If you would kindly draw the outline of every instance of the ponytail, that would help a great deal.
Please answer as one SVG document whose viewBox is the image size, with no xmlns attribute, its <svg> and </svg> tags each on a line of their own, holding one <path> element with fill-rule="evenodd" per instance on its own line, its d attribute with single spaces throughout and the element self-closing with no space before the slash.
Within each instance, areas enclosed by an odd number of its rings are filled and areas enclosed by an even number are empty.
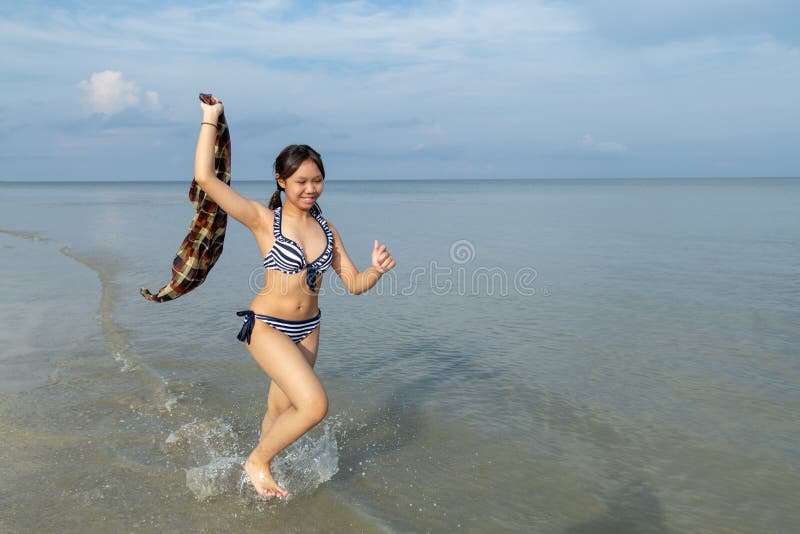
<svg viewBox="0 0 800 534">
<path fill-rule="evenodd" d="M 276 183 L 276 190 L 273 194 L 269 202 L 269 209 L 273 210 L 278 207 L 282 207 L 281 192 L 284 189 Z"/>
</svg>

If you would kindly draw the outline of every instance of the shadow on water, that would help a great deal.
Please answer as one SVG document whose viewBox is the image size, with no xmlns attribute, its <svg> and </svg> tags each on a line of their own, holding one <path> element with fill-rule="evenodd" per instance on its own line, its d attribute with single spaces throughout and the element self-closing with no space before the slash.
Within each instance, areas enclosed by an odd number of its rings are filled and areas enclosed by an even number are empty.
<svg viewBox="0 0 800 534">
<path fill-rule="evenodd" d="M 566 529 L 564 534 L 662 534 L 668 531 L 664 524 L 664 518 L 660 502 L 651 489 L 646 483 L 640 480 L 635 480 L 627 483 L 610 497 L 607 507 L 607 511 L 604 516 Z"/>
<path fill-rule="evenodd" d="M 496 372 L 478 368 L 474 363 L 478 355 L 475 348 L 455 350 L 436 339 L 418 339 L 413 343 L 381 354 L 381 361 L 375 360 L 359 367 L 359 376 L 385 376 L 387 363 L 403 360 L 403 366 L 421 372 L 421 376 L 403 381 L 395 379 L 395 387 L 375 403 L 379 406 L 357 424 L 345 430 L 347 446 L 340 453 L 340 458 L 344 465 L 357 465 L 361 462 L 370 462 L 382 455 L 409 445 L 415 441 L 422 426 L 423 414 L 419 407 L 427 399 L 436 394 L 443 384 L 456 380 L 461 383 L 495 377 Z M 356 471 L 340 470 L 335 479 L 346 480 L 354 476 Z"/>
<path fill-rule="evenodd" d="M 352 376 L 367 377 L 385 377 L 388 368 L 398 366 L 398 372 L 404 373 L 425 371 L 425 377 L 405 384 L 393 391 L 395 395 L 408 392 L 410 387 L 415 387 L 414 394 L 432 393 L 436 391 L 428 386 L 441 384 L 445 381 L 457 380 L 461 382 L 477 379 L 487 379 L 496 377 L 500 372 L 480 367 L 475 363 L 481 359 L 481 347 L 474 345 L 463 346 L 454 348 L 451 340 L 445 340 L 440 337 L 426 338 L 416 337 L 413 342 L 407 342 L 390 350 L 381 352 L 374 357 L 359 361 L 357 370 L 353 371 Z"/>
<path fill-rule="evenodd" d="M 374 401 L 375 408 L 344 428 L 344 446 L 339 450 L 341 468 L 332 480 L 345 486 L 361 475 L 360 464 L 381 463 L 391 457 L 391 452 L 407 447 L 423 447 L 431 422 L 430 401 L 442 401 L 442 392 L 455 387 L 469 392 L 479 382 L 481 393 L 503 384 L 510 391 L 495 398 L 498 416 L 508 431 L 533 421 L 543 429 L 533 446 L 537 452 L 515 458 L 521 461 L 536 457 L 541 465 L 555 464 L 571 473 L 580 471 L 591 480 L 603 480 L 619 488 L 607 497 L 606 512 L 597 518 L 565 529 L 565 534 L 641 533 L 666 534 L 662 505 L 649 484 L 636 474 L 637 467 L 613 452 L 631 446 L 631 439 L 624 430 L 606 420 L 591 408 L 577 403 L 572 399 L 510 376 L 501 370 L 483 365 L 486 348 L 477 343 L 455 347 L 433 338 L 423 338 L 380 354 L 380 361 L 370 359 L 365 366 L 359 366 L 358 377 L 380 382 L 381 397 Z M 524 524 L 532 513 L 508 504 L 508 513 L 515 514 L 519 525 Z M 369 495 L 359 495 L 360 503 L 368 507 Z M 503 417 L 503 412 L 516 415 Z M 403 374 L 392 375 L 394 369 Z M 385 376 L 394 376 L 391 382 Z M 521 481 L 519 488 L 527 487 Z"/>
</svg>

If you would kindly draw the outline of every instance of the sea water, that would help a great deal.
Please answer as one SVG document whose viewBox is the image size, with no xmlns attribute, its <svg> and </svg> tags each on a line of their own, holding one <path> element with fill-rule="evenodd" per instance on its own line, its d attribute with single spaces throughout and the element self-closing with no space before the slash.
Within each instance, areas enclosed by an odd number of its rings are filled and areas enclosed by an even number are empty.
<svg viewBox="0 0 800 534">
<path fill-rule="evenodd" d="M 791 532 L 800 522 L 800 229 L 800 179 L 442 181 L 348 182 L 329 178 L 320 204 L 359 269 L 368 267 L 374 239 L 387 243 L 398 264 L 367 295 L 349 296 L 332 270 L 326 273 L 319 300 L 323 318 L 316 370 L 331 399 L 327 419 L 273 460 L 273 472 L 293 494 L 289 500 L 264 502 L 242 478 L 241 463 L 257 441 L 269 381 L 235 337 L 241 323 L 235 312 L 247 308 L 264 275 L 256 243 L 246 229 L 231 219 L 222 256 L 203 286 L 173 302 L 155 305 L 139 296 L 140 286 L 156 290 L 169 279 L 172 259 L 193 215 L 185 183 L 1 183 L 0 201 L 0 531 L 123 530 L 345 532 Z M 274 188 L 265 182 L 233 182 L 245 197 L 266 200 Z"/>
</svg>

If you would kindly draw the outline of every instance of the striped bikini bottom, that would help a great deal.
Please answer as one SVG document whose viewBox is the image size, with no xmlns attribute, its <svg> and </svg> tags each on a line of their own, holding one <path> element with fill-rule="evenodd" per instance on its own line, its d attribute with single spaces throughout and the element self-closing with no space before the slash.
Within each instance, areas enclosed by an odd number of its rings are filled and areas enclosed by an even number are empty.
<svg viewBox="0 0 800 534">
<path fill-rule="evenodd" d="M 297 321 L 282 319 L 270 316 L 257 314 L 250 310 L 237 311 L 237 316 L 245 317 L 243 326 L 237 336 L 239 340 L 250 344 L 251 336 L 255 319 L 259 320 L 290 337 L 294 343 L 299 343 L 304 339 L 320 324 L 321 316 L 321 311 L 314 317 L 309 319 Z"/>
</svg>

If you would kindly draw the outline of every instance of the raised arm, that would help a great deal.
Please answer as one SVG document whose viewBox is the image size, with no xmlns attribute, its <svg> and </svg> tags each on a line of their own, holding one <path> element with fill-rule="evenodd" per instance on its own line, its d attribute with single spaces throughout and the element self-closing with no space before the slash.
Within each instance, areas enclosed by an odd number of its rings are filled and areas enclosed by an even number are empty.
<svg viewBox="0 0 800 534">
<path fill-rule="evenodd" d="M 196 150 L 194 176 L 198 184 L 208 196 L 216 202 L 223 210 L 253 231 L 264 225 L 269 217 L 267 208 L 258 202 L 250 200 L 240 195 L 228 185 L 216 178 L 214 166 L 215 146 L 218 120 L 223 111 L 223 106 L 221 100 L 216 100 L 215 104 L 211 105 L 201 102 L 203 117 Z"/>
<path fill-rule="evenodd" d="M 363 271 L 359 271 L 347 254 L 338 230 L 328 221 L 329 226 L 334 237 L 332 266 L 339 276 L 349 292 L 357 295 L 366 292 L 375 285 L 382 275 L 394 267 L 396 263 L 385 245 L 379 245 L 377 239 L 374 243 L 372 254 L 372 265 Z"/>
</svg>

